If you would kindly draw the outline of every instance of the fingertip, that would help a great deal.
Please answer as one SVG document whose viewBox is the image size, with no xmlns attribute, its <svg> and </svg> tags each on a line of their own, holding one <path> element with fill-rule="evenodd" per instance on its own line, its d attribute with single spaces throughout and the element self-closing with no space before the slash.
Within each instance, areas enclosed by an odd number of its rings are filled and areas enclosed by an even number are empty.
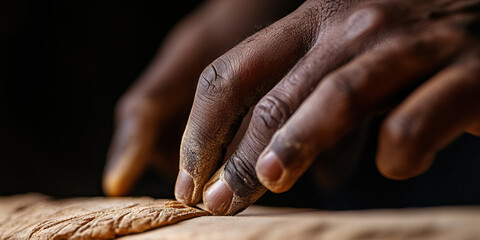
<svg viewBox="0 0 480 240">
<path fill-rule="evenodd" d="M 207 184 L 204 191 L 204 198 L 203 196 L 205 206 L 208 211 L 215 215 L 226 215 L 230 210 L 233 198 L 233 190 L 229 187 L 227 183 L 222 180 L 218 180 L 212 184 Z"/>
<path fill-rule="evenodd" d="M 282 161 L 274 151 L 270 150 L 266 150 L 259 158 L 256 165 L 256 172 L 258 177 L 260 181 L 266 188 L 275 193 L 281 193 L 286 191 L 290 189 L 293 184 L 291 175 L 287 169 L 286 170 L 282 162 Z"/>
<path fill-rule="evenodd" d="M 180 167 L 175 186 L 175 196 L 177 200 L 187 205 L 193 206 L 202 200 L 202 191 L 206 182 L 211 175 L 210 173 L 212 165 L 208 163 L 212 162 L 210 155 L 202 153 L 203 149 L 194 141 L 193 142 L 189 136 L 191 127 L 188 124 L 183 136 L 180 148 Z"/>
<path fill-rule="evenodd" d="M 110 172 L 105 173 L 102 182 L 102 187 L 105 195 L 109 196 L 110 197 L 118 197 L 125 196 L 128 194 L 128 190 L 122 182 L 123 177 L 115 172 L 111 171 L 108 171 Z"/>
<path fill-rule="evenodd" d="M 257 162 L 256 166 L 256 170 L 257 176 L 262 184 L 267 188 L 273 192 L 279 192 L 280 190 L 279 186 L 279 182 L 284 172 L 283 165 L 280 159 L 276 153 L 268 149 L 264 154 L 261 154 Z"/>
<path fill-rule="evenodd" d="M 108 160 L 105 170 L 102 184 L 103 186 L 104 193 L 109 196 L 123 196 L 128 195 L 147 166 L 147 163 L 145 158 L 146 154 L 141 154 L 138 148 L 134 146 L 131 146 L 124 151 L 120 153 L 114 154 L 113 157 Z"/>
<path fill-rule="evenodd" d="M 278 181 L 282 175 L 283 173 L 283 168 L 279 158 L 278 157 L 273 151 L 269 151 L 261 157 L 257 163 L 256 168 L 257 173 L 259 177 L 260 177 L 266 181 L 271 182 Z"/>
<path fill-rule="evenodd" d="M 193 193 L 195 186 L 193 179 L 185 170 L 181 169 L 180 168 L 178 175 L 175 186 L 175 196 L 178 201 L 183 203 L 187 205 L 191 205 L 195 204 L 193 197 Z"/>
<path fill-rule="evenodd" d="M 404 114 L 396 113 L 384 120 L 379 133 L 378 147 L 376 155 L 376 163 L 378 171 L 387 178 L 394 180 L 405 180 L 420 175 L 428 170 L 433 162 L 436 153 L 435 149 L 432 145 L 433 141 L 429 141 L 424 138 L 425 134 L 422 132 L 425 128 L 420 125 L 421 119 L 417 120 Z"/>
<path fill-rule="evenodd" d="M 384 155 L 382 156 L 377 154 L 376 164 L 379 172 L 385 177 L 392 180 L 406 180 L 420 175 L 424 173 L 429 169 L 432 164 L 435 157 L 435 153 L 429 153 L 422 157 L 414 158 L 407 158 L 387 157 Z"/>
</svg>

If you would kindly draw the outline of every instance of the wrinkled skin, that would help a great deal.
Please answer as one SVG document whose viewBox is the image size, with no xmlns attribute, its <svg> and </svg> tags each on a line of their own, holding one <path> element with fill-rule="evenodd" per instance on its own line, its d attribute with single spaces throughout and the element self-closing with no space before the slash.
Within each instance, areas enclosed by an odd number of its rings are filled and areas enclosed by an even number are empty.
<svg viewBox="0 0 480 240">
<path fill-rule="evenodd" d="M 379 171 L 386 177 L 399 180 L 414 177 L 428 170 L 437 152 L 465 132 L 480 136 L 480 0 L 383 0 L 345 1 L 309 0 L 283 18 L 249 37 L 219 57 L 204 69 L 200 76 L 191 110 L 180 147 L 180 168 L 175 191 L 178 200 L 191 205 L 203 200 L 208 210 L 217 215 L 233 215 L 254 202 L 268 189 L 274 192 L 286 192 L 322 152 L 330 148 L 367 118 L 379 114 L 387 115 L 380 128 L 376 160 Z M 254 110 L 247 129 L 235 151 L 222 166 L 225 151 L 250 108 Z"/>
<path fill-rule="evenodd" d="M 105 193 L 110 196 L 120 196 L 127 195 L 143 172 L 150 167 L 157 168 L 164 177 L 174 183 L 178 167 L 179 151 L 181 138 L 193 100 L 199 75 L 210 62 L 262 26 L 267 25 L 290 11 L 295 7 L 290 0 L 265 0 L 260 2 L 256 0 L 245 0 L 241 1 L 233 0 L 211 0 L 202 5 L 194 12 L 175 27 L 168 36 L 150 65 L 118 103 L 116 109 L 116 131 L 112 141 L 103 180 L 103 188 Z"/>
</svg>

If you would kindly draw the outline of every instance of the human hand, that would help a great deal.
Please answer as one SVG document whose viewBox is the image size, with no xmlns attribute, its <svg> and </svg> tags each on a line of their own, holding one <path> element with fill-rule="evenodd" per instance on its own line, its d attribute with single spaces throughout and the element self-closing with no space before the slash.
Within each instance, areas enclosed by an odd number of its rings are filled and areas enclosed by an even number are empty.
<svg viewBox="0 0 480 240">
<path fill-rule="evenodd" d="M 388 178 L 405 179 L 424 173 L 432 163 L 435 153 L 464 132 L 480 135 L 480 0 L 455 1 L 451 0 L 328 1 L 308 0 L 297 10 L 247 39 L 217 59 L 204 70 L 199 81 L 194 102 L 182 141 L 180 156 L 180 169 L 175 192 L 177 199 L 192 206 L 202 198 L 208 210 L 217 215 L 234 215 L 257 200 L 268 189 L 274 192 L 286 192 L 312 163 L 318 154 L 331 146 L 363 120 L 373 115 L 387 113 L 380 130 L 376 161 L 379 171 Z M 232 139 L 242 118 L 250 108 L 254 108 L 250 124 L 237 149 L 224 165 L 220 167 L 226 147 Z"/>
<path fill-rule="evenodd" d="M 154 167 L 159 170 L 164 177 L 174 179 L 178 169 L 179 149 L 180 141 L 192 102 L 198 77 L 205 66 L 223 52 L 230 48 L 261 25 L 268 23 L 293 7 L 292 1 L 264 0 L 266 1 L 248 0 L 241 1 L 233 0 L 217 1 L 211 0 L 204 4 L 174 28 L 160 48 L 155 58 L 143 74 L 120 100 L 116 107 L 116 131 L 110 148 L 107 165 L 104 172 L 103 186 L 105 193 L 110 196 L 122 196 L 128 194 L 137 180 L 148 167 Z"/>
</svg>

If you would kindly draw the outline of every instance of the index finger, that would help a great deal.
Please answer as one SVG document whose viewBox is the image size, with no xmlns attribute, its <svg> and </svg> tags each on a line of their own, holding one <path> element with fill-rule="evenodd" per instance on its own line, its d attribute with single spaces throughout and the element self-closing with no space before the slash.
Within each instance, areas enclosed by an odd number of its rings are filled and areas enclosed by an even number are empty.
<svg viewBox="0 0 480 240">
<path fill-rule="evenodd" d="M 205 184 L 220 166 L 226 148 L 232 139 L 248 109 L 259 100 L 259 98 L 272 88 L 300 57 L 304 54 L 311 44 L 312 36 L 304 36 L 315 32 L 312 25 L 306 25 L 295 12 L 278 22 L 250 37 L 222 56 L 217 59 L 203 71 L 198 84 L 194 102 L 182 141 L 180 153 L 180 169 L 176 184 L 175 193 L 177 200 L 190 205 L 198 203 L 202 196 L 202 191 Z"/>
</svg>

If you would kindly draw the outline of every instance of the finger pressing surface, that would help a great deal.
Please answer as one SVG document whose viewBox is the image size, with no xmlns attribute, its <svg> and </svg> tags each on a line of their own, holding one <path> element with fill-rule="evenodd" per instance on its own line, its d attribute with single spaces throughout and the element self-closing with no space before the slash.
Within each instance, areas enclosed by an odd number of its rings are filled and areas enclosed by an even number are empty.
<svg viewBox="0 0 480 240">
<path fill-rule="evenodd" d="M 308 36 L 313 30 L 305 29 L 313 26 L 307 26 L 294 15 L 285 18 L 250 37 L 216 60 L 204 70 L 199 81 L 193 106 L 181 145 L 180 164 L 180 169 L 184 170 L 192 179 L 194 191 L 176 188 L 176 199 L 188 204 L 194 204 L 200 200 L 204 185 L 218 168 L 226 148 L 237 130 L 243 117 L 251 106 L 266 92 L 270 89 L 304 52 L 310 43 L 312 36 Z"/>
<path fill-rule="evenodd" d="M 329 35 L 320 37 L 305 56 L 301 58 L 283 79 L 257 103 L 253 112 L 253 116 L 246 133 L 237 149 L 217 175 L 208 182 L 206 186 L 207 191 L 212 191 L 207 186 L 216 185 L 215 181 L 219 179 L 230 187 L 234 194 L 228 213 L 235 213 L 242 210 L 255 201 L 264 193 L 265 189 L 258 180 L 255 167 L 258 157 L 270 140 L 275 131 L 285 122 L 323 77 L 330 71 L 341 65 L 356 54 L 358 48 L 362 48 L 370 42 L 366 36 L 374 31 L 380 31 L 379 26 L 385 19 L 382 13 L 374 9 L 368 9 L 364 8 L 354 12 L 343 24 L 340 28 L 333 31 Z M 263 176 L 269 175 L 269 178 L 278 178 L 281 174 L 282 168 L 277 162 L 270 162 L 268 166 L 257 166 L 257 169 L 269 169 L 264 172 Z M 217 209 L 212 208 L 212 205 L 223 206 L 216 201 L 209 203 L 209 195 L 206 191 L 204 198 L 209 210 L 218 213 Z M 361 22 L 356 24 L 353 22 Z"/>
</svg>

